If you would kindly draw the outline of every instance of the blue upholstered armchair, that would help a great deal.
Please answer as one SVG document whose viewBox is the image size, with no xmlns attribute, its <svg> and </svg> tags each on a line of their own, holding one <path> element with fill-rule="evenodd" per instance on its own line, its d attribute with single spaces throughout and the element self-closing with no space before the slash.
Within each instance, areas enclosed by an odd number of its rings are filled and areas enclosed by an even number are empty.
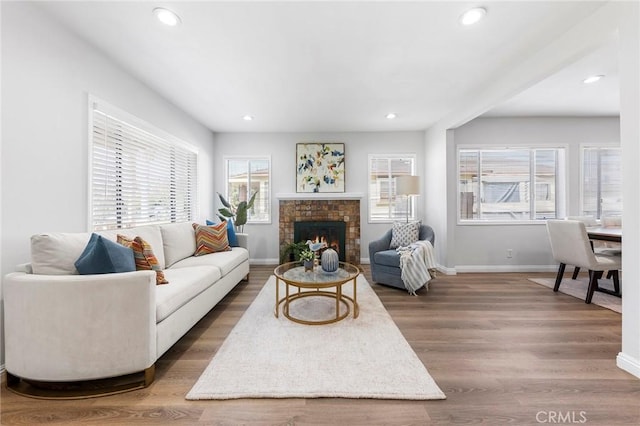
<svg viewBox="0 0 640 426">
<path fill-rule="evenodd" d="M 404 283 L 401 278 L 400 257 L 396 250 L 390 248 L 392 236 L 392 229 L 389 229 L 380 239 L 369 242 L 369 254 L 370 264 L 373 281 L 377 283 L 394 287 L 405 289 Z M 421 225 L 419 229 L 419 240 L 428 240 L 433 246 L 435 242 L 435 235 L 433 229 L 429 226 L 425 225 Z"/>
</svg>

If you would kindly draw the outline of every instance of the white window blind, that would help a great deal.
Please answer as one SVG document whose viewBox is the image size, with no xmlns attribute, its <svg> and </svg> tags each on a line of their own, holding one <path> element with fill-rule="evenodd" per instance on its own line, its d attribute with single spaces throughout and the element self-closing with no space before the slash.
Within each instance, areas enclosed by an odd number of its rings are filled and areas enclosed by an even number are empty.
<svg viewBox="0 0 640 426">
<path fill-rule="evenodd" d="M 190 221 L 195 217 L 197 202 L 197 152 L 184 144 L 173 141 L 159 130 L 144 124 L 134 123 L 124 112 L 121 118 L 113 113 L 111 107 L 105 112 L 97 102 L 92 104 L 90 129 L 92 129 L 90 152 L 91 169 L 90 176 L 90 223 L 92 230 L 127 228 L 140 225 Z"/>
<path fill-rule="evenodd" d="M 415 220 L 415 209 L 414 200 L 410 197 L 407 204 L 407 198 L 396 197 L 395 186 L 395 178 L 399 176 L 414 175 L 416 156 L 412 154 L 371 154 L 369 157 L 369 222 L 386 222 L 398 220 L 405 220 L 407 216 L 407 206 L 409 210 L 409 220 Z"/>
</svg>

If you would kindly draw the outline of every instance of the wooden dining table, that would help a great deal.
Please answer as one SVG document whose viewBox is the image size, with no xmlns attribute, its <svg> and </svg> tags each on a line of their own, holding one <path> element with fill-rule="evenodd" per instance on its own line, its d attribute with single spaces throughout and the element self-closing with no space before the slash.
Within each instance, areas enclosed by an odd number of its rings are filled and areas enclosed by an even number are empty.
<svg viewBox="0 0 640 426">
<path fill-rule="evenodd" d="M 596 240 L 604 241 L 622 243 L 622 227 L 587 227 L 587 232 L 589 239 Z"/>
</svg>

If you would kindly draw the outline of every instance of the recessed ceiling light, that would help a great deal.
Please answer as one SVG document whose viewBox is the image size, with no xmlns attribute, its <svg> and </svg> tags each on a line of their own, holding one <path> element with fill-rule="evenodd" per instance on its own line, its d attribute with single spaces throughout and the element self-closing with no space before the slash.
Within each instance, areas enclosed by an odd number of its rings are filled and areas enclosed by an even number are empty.
<svg viewBox="0 0 640 426">
<path fill-rule="evenodd" d="M 390 119 L 395 119 L 397 116 L 397 114 L 393 113 L 388 113 L 386 116 L 386 118 L 392 120 Z"/>
<path fill-rule="evenodd" d="M 465 12 L 460 16 L 459 20 L 461 24 L 466 26 L 474 24 L 481 20 L 486 14 L 486 9 L 481 7 L 477 7 L 469 10 Z"/>
<path fill-rule="evenodd" d="M 159 21 L 169 26 L 174 26 L 178 25 L 181 21 L 179 16 L 174 12 L 168 9 L 159 7 L 153 10 L 154 15 L 156 16 Z"/>
<path fill-rule="evenodd" d="M 249 115 L 244 115 L 243 118 L 243 120 L 247 121 L 251 121 L 253 120 L 253 116 Z"/>
<path fill-rule="evenodd" d="M 594 83 L 598 81 L 605 76 L 603 75 L 592 75 L 594 76 L 590 76 L 582 81 L 584 82 L 582 83 L 589 84 Z"/>
</svg>

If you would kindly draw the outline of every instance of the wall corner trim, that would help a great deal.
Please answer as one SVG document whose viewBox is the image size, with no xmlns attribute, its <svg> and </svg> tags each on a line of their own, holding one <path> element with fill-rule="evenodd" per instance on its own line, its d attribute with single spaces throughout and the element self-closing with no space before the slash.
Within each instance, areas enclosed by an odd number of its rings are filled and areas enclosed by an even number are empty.
<svg viewBox="0 0 640 426">
<path fill-rule="evenodd" d="M 640 378 L 640 360 L 632 357 L 620 351 L 616 358 L 616 363 L 617 367 L 639 378 Z"/>
</svg>

